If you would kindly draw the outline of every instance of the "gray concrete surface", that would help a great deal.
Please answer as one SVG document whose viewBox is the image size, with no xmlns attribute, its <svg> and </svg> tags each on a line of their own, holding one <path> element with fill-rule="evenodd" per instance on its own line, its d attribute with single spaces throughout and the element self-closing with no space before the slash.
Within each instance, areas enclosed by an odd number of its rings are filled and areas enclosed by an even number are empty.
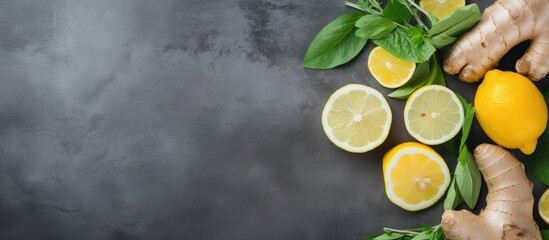
<svg viewBox="0 0 549 240">
<path fill-rule="evenodd" d="M 420 223 L 438 224 L 442 210 L 441 204 L 420 212 L 407 212 L 390 203 L 384 193 L 381 169 L 381 155 L 396 144 L 413 139 L 405 132 L 402 120 L 403 101 L 389 100 L 395 117 L 389 139 L 376 150 L 365 154 L 351 154 L 337 148 L 325 137 L 320 122 L 321 110 L 329 95 L 338 88 L 349 83 L 360 83 L 372 86 L 387 94 L 371 77 L 364 68 L 367 50 L 359 59 L 343 67 L 327 71 L 307 70 L 301 67 L 301 60 L 310 42 L 323 25 L 339 15 L 353 11 L 344 7 L 342 1 L 252 0 L 229 1 L 121 0 L 2 0 L 0 4 L 0 239 L 360 239 L 385 227 L 404 228 L 418 227 Z M 476 88 L 448 77 L 449 84 L 471 100 Z M 483 141 L 477 125 L 473 130 L 473 144 Z M 454 159 L 437 147 L 453 166 Z"/>
</svg>

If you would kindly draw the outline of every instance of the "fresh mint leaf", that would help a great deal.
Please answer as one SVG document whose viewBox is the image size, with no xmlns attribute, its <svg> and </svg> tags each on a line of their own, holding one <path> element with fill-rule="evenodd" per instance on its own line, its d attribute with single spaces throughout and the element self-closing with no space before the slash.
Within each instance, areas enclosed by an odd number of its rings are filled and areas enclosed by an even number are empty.
<svg viewBox="0 0 549 240">
<path fill-rule="evenodd" d="M 440 224 L 432 227 L 423 224 L 420 228 L 415 229 L 401 230 L 388 228 L 384 228 L 384 234 L 376 234 L 368 236 L 364 240 L 421 240 L 448 240 L 444 233 Z"/>
<path fill-rule="evenodd" d="M 365 14 L 357 13 L 352 13 L 340 17 L 331 22 L 323 28 L 313 40 L 304 58 L 303 66 L 307 68 L 318 69 L 329 69 L 345 63 L 356 57 L 366 44 L 367 39 L 363 39 L 356 36 L 355 33 L 357 29 L 354 26 L 356 21 L 361 18 Z"/>
<path fill-rule="evenodd" d="M 461 136 L 460 149 L 462 148 L 466 148 L 466 141 L 470 132 L 475 112 L 475 108 L 469 103 L 460 95 L 456 94 L 460 100 L 462 104 L 464 111 L 465 114 L 464 121 L 461 131 L 462 135 Z"/>
<path fill-rule="evenodd" d="M 355 27 L 361 28 L 355 32 L 356 36 L 366 39 L 377 39 L 382 38 L 386 36 L 394 30 L 396 26 L 393 21 L 388 18 L 378 15 L 374 14 L 370 14 L 360 18 L 355 24 Z"/>
<path fill-rule="evenodd" d="M 374 40 L 374 43 L 380 46 L 395 56 L 401 59 L 412 62 L 420 63 L 425 61 L 429 59 L 433 54 L 436 50 L 434 46 L 423 37 L 423 41 L 418 41 L 419 38 L 417 32 L 416 28 L 406 29 L 398 27 L 385 37 L 380 39 Z"/>
<path fill-rule="evenodd" d="M 417 27 L 417 26 L 408 29 L 409 34 L 414 44 L 418 45 L 422 44 L 425 40 L 425 34 L 424 30 L 420 27 Z"/>
<path fill-rule="evenodd" d="M 456 166 L 455 174 L 456 180 L 456 184 L 461 195 L 466 204 L 471 208 L 474 208 L 478 200 L 478 197 L 480 193 L 481 181 L 481 176 L 477 166 L 474 158 L 470 151 L 467 151 L 465 163 L 459 162 Z"/>
<path fill-rule="evenodd" d="M 424 86 L 428 79 L 430 74 L 429 67 L 429 62 L 423 62 L 418 65 L 411 78 L 405 85 L 399 88 L 388 95 L 389 97 L 397 99 L 407 99 L 414 91 L 423 86 Z"/>
<path fill-rule="evenodd" d="M 536 148 L 534 152 L 530 155 L 525 155 L 524 159 L 524 163 L 527 171 L 535 178 L 539 181 L 549 187 L 549 129 L 546 127 L 545 131 L 542 134 L 538 139 Z M 545 102 L 547 103 L 549 109 L 549 90 L 546 90 L 544 93 Z"/>
<path fill-rule="evenodd" d="M 389 0 L 383 10 L 383 15 L 388 18 L 395 22 L 402 24 L 406 24 L 410 22 L 412 15 L 411 13 L 401 0 Z"/>
<path fill-rule="evenodd" d="M 479 9 L 476 4 L 469 4 L 458 9 L 451 14 L 442 18 L 432 26 L 432 28 L 427 32 L 430 37 L 430 41 L 435 47 L 440 48 L 449 44 L 456 40 L 458 36 L 469 29 L 478 22 L 481 18 L 481 14 Z"/>
<path fill-rule="evenodd" d="M 456 183 L 456 178 L 455 174 L 452 178 L 452 179 L 451 183 L 448 189 L 446 197 L 444 201 L 444 208 L 445 210 L 454 209 L 462 203 L 464 202 L 458 189 Z"/>
</svg>

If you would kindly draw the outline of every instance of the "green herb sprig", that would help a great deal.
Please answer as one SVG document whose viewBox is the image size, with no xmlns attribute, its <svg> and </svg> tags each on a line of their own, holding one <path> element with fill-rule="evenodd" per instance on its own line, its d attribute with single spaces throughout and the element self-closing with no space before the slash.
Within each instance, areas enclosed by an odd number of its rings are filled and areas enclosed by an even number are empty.
<svg viewBox="0 0 549 240">
<path fill-rule="evenodd" d="M 376 234 L 369 236 L 365 237 L 364 240 L 446 240 L 448 239 L 444 233 L 442 228 L 440 224 L 439 225 L 433 226 L 423 225 L 421 228 L 405 230 L 400 230 L 388 228 L 384 228 L 384 233 Z"/>
<path fill-rule="evenodd" d="M 474 107 L 458 94 L 457 95 L 461 102 L 465 113 L 465 119 L 460 134 L 444 144 L 447 150 L 458 156 L 458 162 L 450 185 L 447 192 L 446 198 L 444 202 L 444 209 L 454 209 L 464 202 L 471 208 L 475 207 L 479 197 L 482 183 L 481 175 L 474 157 L 469 149 L 467 148 L 466 143 L 472 124 L 475 112 Z"/>
<path fill-rule="evenodd" d="M 405 60 L 421 64 L 428 61 L 429 65 L 429 71 L 418 71 L 418 66 L 412 80 L 388 96 L 399 99 L 405 99 L 417 88 L 430 84 L 437 84 L 446 85 L 439 62 L 435 60 L 437 50 L 454 42 L 458 36 L 473 26 L 481 17 L 480 10 L 476 4 L 471 4 L 460 8 L 451 14 L 439 20 L 425 11 L 413 0 L 388 0 L 384 7 L 379 0 L 359 0 L 355 3 L 346 0 L 345 5 L 360 11 L 339 17 L 324 27 L 313 40 L 308 49 L 303 62 L 304 67 L 314 69 L 330 69 L 346 63 L 358 56 L 369 40 L 382 47 L 393 55 Z M 427 19 L 429 23 L 425 23 L 423 19 Z"/>
</svg>

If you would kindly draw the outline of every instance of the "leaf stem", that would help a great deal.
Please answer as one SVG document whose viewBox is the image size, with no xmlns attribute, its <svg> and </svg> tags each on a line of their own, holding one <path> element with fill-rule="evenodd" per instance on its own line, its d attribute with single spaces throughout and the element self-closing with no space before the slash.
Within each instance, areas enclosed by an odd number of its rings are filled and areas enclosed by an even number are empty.
<svg viewBox="0 0 549 240">
<path fill-rule="evenodd" d="M 403 230 L 388 228 L 386 227 L 382 229 L 386 232 L 391 232 L 404 234 L 409 235 L 417 235 L 420 233 L 418 232 L 417 232 L 409 230 Z"/>
<path fill-rule="evenodd" d="M 419 8 L 425 15 L 425 12 L 416 4 L 415 4 L 414 0 L 407 0 L 407 2 L 408 4 L 404 4 L 406 8 L 411 12 L 414 17 L 417 23 L 426 31 L 430 30 L 429 29 L 423 22 L 421 19 L 421 18 L 417 13 L 417 9 L 412 9 L 409 4 L 410 4 L 417 8 Z M 429 16 L 428 14 L 427 16 Z"/>
<path fill-rule="evenodd" d="M 344 3 L 344 5 L 367 13 L 374 14 L 381 14 L 382 12 L 381 8 L 379 5 L 379 3 L 375 4 L 371 3 L 373 2 L 371 0 L 370 3 L 374 8 L 377 8 L 377 11 L 371 8 L 366 8 L 360 5 L 346 0 Z M 376 0 L 372 0 L 374 1 Z"/>
<path fill-rule="evenodd" d="M 420 11 L 426 16 L 428 17 L 429 15 L 429 13 L 427 12 L 418 5 L 416 4 L 414 0 L 407 0 L 410 4 Z"/>
</svg>

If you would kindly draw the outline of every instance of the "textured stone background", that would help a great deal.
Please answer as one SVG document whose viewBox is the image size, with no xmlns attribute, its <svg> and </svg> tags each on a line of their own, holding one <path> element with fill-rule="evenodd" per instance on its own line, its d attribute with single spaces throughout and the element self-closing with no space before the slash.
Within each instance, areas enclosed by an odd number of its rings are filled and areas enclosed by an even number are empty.
<svg viewBox="0 0 549 240">
<path fill-rule="evenodd" d="M 243 0 L 238 1 L 112 0 L 1 0 L 0 5 L 0 239 L 360 239 L 387 226 L 398 228 L 418 227 L 420 223 L 438 224 L 442 210 L 441 203 L 425 211 L 413 213 L 407 212 L 389 203 L 384 193 L 380 159 L 383 153 L 398 143 L 412 140 L 403 128 L 402 111 L 404 102 L 389 99 L 394 117 L 391 133 L 387 141 L 376 150 L 366 154 L 347 153 L 333 146 L 324 135 L 320 122 L 321 111 L 328 96 L 336 89 L 348 83 L 360 83 L 372 86 L 387 94 L 368 74 L 364 66 L 368 48 L 357 61 L 337 69 L 326 71 L 305 70 L 301 66 L 301 60 L 310 42 L 321 27 L 339 15 L 350 12 L 341 1 L 316 0 L 306 1 L 289 0 L 271 1 Z M 461 83 L 449 76 L 448 84 L 471 100 L 476 86 Z M 475 125 L 471 145 L 487 140 Z M 455 165 L 454 159 L 439 148 L 450 164 Z M 545 188 L 535 185 L 538 196 Z"/>
</svg>

